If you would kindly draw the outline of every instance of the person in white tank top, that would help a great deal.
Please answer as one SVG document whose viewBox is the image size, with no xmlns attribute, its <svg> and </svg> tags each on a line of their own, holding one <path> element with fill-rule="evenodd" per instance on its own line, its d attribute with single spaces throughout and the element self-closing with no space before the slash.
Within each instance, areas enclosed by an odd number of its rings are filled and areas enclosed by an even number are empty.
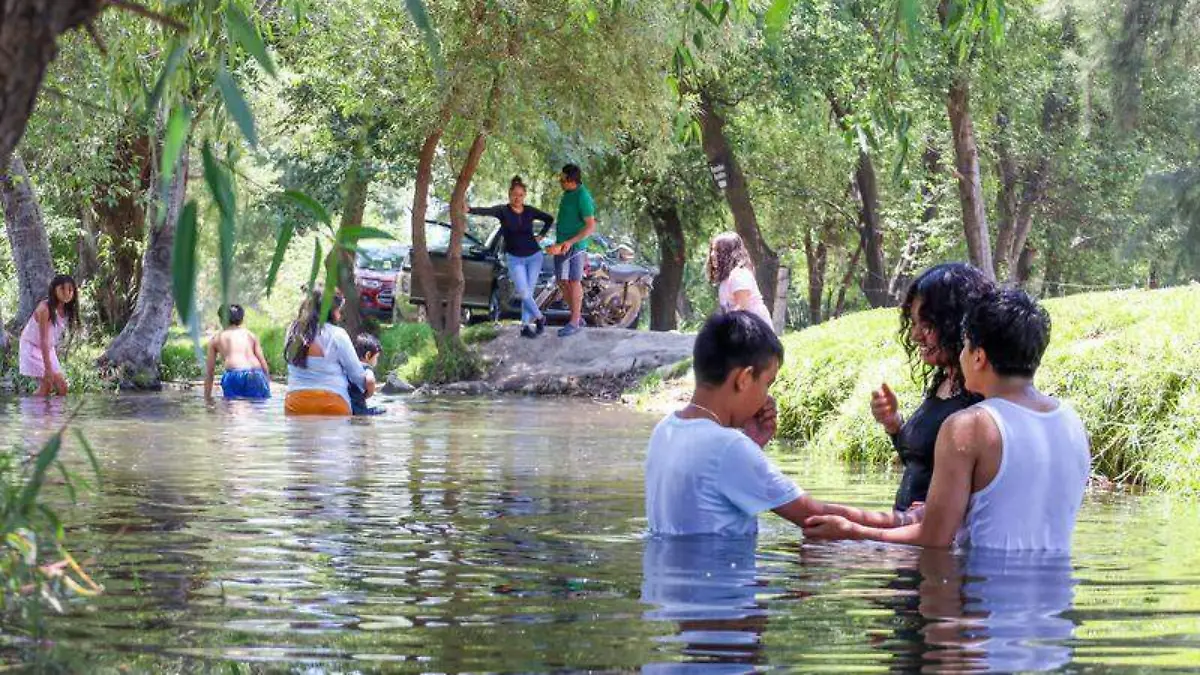
<svg viewBox="0 0 1200 675">
<path fill-rule="evenodd" d="M 969 311 L 964 323 L 964 347 L 959 360 L 968 390 L 982 394 L 986 400 L 947 418 L 937 437 L 933 477 L 926 505 L 917 515 L 897 514 L 890 524 L 879 525 L 886 513 L 851 519 L 838 515 L 816 515 L 805 520 L 804 536 L 816 539 L 865 539 L 932 547 L 964 546 L 990 549 L 1068 551 L 1090 469 L 1089 439 L 1080 418 L 1069 405 L 1038 391 L 1032 381 L 1050 337 L 1050 316 L 1022 290 L 1002 289 L 989 295 Z"/>
</svg>

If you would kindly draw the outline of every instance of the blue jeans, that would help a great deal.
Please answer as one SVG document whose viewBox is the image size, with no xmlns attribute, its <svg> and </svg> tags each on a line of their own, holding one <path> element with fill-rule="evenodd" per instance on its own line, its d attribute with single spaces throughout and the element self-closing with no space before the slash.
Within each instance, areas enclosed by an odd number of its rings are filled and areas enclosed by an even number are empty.
<svg viewBox="0 0 1200 675">
<path fill-rule="evenodd" d="M 509 276 L 513 283 L 515 292 L 521 300 L 523 324 L 530 324 L 543 316 L 534 300 L 533 291 L 543 266 L 543 255 L 540 251 L 526 257 L 507 255 L 507 267 Z"/>
</svg>

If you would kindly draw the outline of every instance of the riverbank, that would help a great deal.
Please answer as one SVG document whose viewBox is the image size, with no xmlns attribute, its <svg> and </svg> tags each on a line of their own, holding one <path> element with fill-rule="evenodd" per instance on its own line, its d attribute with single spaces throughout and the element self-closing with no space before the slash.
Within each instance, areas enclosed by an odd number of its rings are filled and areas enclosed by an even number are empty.
<svg viewBox="0 0 1200 675">
<path fill-rule="evenodd" d="M 1039 387 L 1072 403 L 1084 419 L 1093 440 L 1094 469 L 1102 477 L 1180 493 L 1200 495 L 1200 340 L 1193 325 L 1200 312 L 1200 285 L 1168 289 L 1079 295 L 1045 302 L 1053 321 L 1052 342 L 1038 377 Z M 444 390 L 451 393 L 505 392 L 617 398 L 642 410 L 662 412 L 675 408 L 690 393 L 689 336 L 643 332 L 588 330 L 583 338 L 522 340 L 511 326 L 480 325 L 467 328 L 462 336 L 472 349 L 450 359 L 438 358 L 431 331 L 424 324 L 400 324 L 380 330 L 384 351 L 378 375 L 419 385 L 453 383 Z M 780 437 L 800 442 L 803 453 L 824 453 L 848 462 L 886 464 L 892 460 L 893 448 L 869 415 L 869 393 L 884 380 L 898 393 L 903 410 L 912 410 L 921 398 L 896 335 L 895 309 L 859 313 L 783 337 L 787 358 L 774 391 L 780 406 Z M 163 351 L 163 379 L 196 381 L 201 375 L 190 338 L 176 334 Z M 75 392 L 110 389 L 91 365 L 100 349 L 80 344 L 64 363 Z M 283 375 L 283 327 L 249 316 L 246 324 L 259 335 L 275 376 Z"/>
<path fill-rule="evenodd" d="M 1195 318 L 1200 315 L 1200 285 L 1171 289 L 1088 294 L 1046 301 L 1053 323 L 1051 344 L 1037 378 L 1038 387 L 1071 403 L 1082 416 L 1092 439 L 1095 472 L 1106 478 L 1184 494 L 1200 495 L 1200 338 Z M 780 407 L 780 437 L 798 441 L 805 453 L 829 454 L 850 462 L 882 464 L 892 461 L 894 450 L 869 413 L 870 392 L 886 380 L 900 397 L 902 410 L 913 410 L 921 396 L 896 335 L 898 324 L 894 308 L 860 313 L 783 337 L 787 357 L 774 391 Z M 680 372 L 676 378 L 649 377 L 625 399 L 646 410 L 671 410 L 691 388 L 690 373 Z"/>
</svg>

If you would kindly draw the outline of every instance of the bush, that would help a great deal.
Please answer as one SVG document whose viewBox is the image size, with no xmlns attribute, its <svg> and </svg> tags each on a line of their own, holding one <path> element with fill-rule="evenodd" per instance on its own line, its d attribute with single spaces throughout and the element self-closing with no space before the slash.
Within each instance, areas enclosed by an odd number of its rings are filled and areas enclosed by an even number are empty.
<svg viewBox="0 0 1200 675">
<path fill-rule="evenodd" d="M 173 329 L 161 353 L 159 372 L 161 380 L 169 382 L 178 382 L 189 381 L 203 378 L 203 362 L 198 360 L 198 355 L 191 337 L 181 329 Z M 207 345 L 201 344 L 201 350 L 205 349 Z"/>
<path fill-rule="evenodd" d="M 266 315 L 257 311 L 247 309 L 243 325 L 257 336 L 273 377 L 278 378 L 286 375 L 286 361 L 284 353 L 287 325 L 274 322 Z"/>
<path fill-rule="evenodd" d="M 424 323 L 397 324 L 382 331 L 380 337 L 384 352 L 381 361 L 381 372 L 385 374 L 393 371 L 412 384 L 440 384 L 457 381 L 476 379 L 483 373 L 481 359 L 465 344 L 482 342 L 494 338 L 497 333 L 495 327 L 489 324 L 471 327 L 463 331 L 462 342 L 445 342 L 440 350 L 431 327 Z"/>
</svg>

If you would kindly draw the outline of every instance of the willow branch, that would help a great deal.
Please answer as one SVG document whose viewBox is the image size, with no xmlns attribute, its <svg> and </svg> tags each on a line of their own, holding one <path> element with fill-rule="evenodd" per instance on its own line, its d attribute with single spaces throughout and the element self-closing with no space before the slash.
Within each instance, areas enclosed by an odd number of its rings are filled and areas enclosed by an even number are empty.
<svg viewBox="0 0 1200 675">
<path fill-rule="evenodd" d="M 181 32 L 185 32 L 189 29 L 185 24 L 164 14 L 155 11 L 129 0 L 104 0 L 104 4 L 125 11 L 147 18 L 155 22 L 169 27 Z"/>
</svg>

